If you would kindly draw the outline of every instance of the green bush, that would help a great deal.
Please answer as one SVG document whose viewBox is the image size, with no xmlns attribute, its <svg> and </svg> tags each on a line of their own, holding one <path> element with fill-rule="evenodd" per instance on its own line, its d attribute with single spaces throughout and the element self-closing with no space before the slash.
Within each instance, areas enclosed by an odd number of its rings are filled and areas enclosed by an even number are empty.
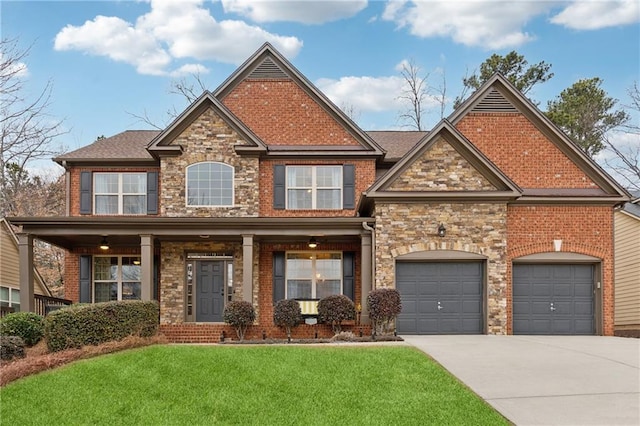
<svg viewBox="0 0 640 426">
<path fill-rule="evenodd" d="M 77 305 L 53 312 L 45 318 L 45 336 L 49 350 L 53 352 L 71 348 L 79 348 L 86 345 L 98 345 L 110 341 L 120 340 L 130 335 L 149 337 L 157 334 L 159 323 L 159 304 L 154 301 L 115 301 L 88 305 Z"/>
<path fill-rule="evenodd" d="M 285 299 L 277 302 L 274 308 L 274 322 L 277 326 L 285 329 L 289 341 L 291 338 L 291 328 L 295 327 L 303 321 L 300 305 L 296 300 L 290 299 Z"/>
<path fill-rule="evenodd" d="M 355 305 L 351 299 L 344 295 L 331 295 L 320 300 L 318 304 L 318 320 L 319 322 L 331 324 L 335 335 L 342 331 L 342 322 L 346 320 L 351 320 L 355 319 Z"/>
<path fill-rule="evenodd" d="M 8 336 L 2 335 L 0 338 L 0 359 L 6 361 L 11 360 L 15 358 L 24 358 L 25 356 L 24 346 L 25 346 L 23 339 L 17 336 Z"/>
<path fill-rule="evenodd" d="M 44 335 L 44 324 L 43 319 L 40 315 L 30 312 L 18 312 L 16 313 L 10 313 L 0 320 L 0 335 L 7 336 L 18 336 L 23 340 L 25 345 L 29 347 L 38 343 Z"/>
<path fill-rule="evenodd" d="M 390 334 L 393 330 L 393 326 L 396 318 L 400 313 L 402 309 L 400 294 L 396 289 L 388 288 L 379 288 L 370 292 L 367 298 L 367 302 L 369 311 L 369 316 L 372 322 L 374 332 L 378 334 Z"/>
<path fill-rule="evenodd" d="M 249 301 L 230 301 L 226 306 L 223 313 L 224 322 L 235 327 L 237 335 L 240 341 L 244 340 L 244 335 L 248 326 L 252 324 L 255 320 L 255 311 L 253 306 Z"/>
</svg>

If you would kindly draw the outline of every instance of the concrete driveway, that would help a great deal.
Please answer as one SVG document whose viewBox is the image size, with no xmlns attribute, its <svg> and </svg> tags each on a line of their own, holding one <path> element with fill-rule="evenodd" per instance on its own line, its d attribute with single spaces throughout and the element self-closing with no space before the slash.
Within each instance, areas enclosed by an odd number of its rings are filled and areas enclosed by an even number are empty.
<svg viewBox="0 0 640 426">
<path fill-rule="evenodd" d="M 428 354 L 516 425 L 640 425 L 640 339 L 593 336 L 475 336 L 402 336 L 406 341 Z"/>
</svg>

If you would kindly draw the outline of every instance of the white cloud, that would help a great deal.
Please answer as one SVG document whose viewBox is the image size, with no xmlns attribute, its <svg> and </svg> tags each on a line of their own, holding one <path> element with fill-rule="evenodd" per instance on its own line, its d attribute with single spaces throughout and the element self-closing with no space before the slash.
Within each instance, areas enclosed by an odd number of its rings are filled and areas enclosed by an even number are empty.
<svg viewBox="0 0 640 426">
<path fill-rule="evenodd" d="M 552 2 L 542 1 L 416 1 L 392 0 L 386 5 L 381 19 L 395 22 L 399 28 L 408 28 L 411 34 L 422 38 L 437 37 L 450 37 L 454 42 L 468 46 L 475 46 L 490 49 L 498 49 L 519 46 L 535 39 L 534 35 L 524 32 L 523 28 L 530 19 L 547 11 L 553 6 Z"/>
<path fill-rule="evenodd" d="M 236 13 L 249 18 L 256 22 L 267 22 L 288 21 L 309 24 L 319 24 L 351 17 L 366 8 L 368 0 L 335 0 L 329 1 L 307 0 L 226 0 L 222 0 L 223 9 L 228 13 Z"/>
<path fill-rule="evenodd" d="M 3 78 L 6 76 L 14 76 L 20 78 L 26 78 L 29 74 L 27 65 L 23 62 L 14 61 L 5 65 L 4 53 L 0 51 L 0 63 L 2 63 L 4 67 L 0 72 L 0 74 Z M 11 54 L 10 57 L 6 59 L 7 61 L 11 61 Z"/>
<path fill-rule="evenodd" d="M 627 25 L 640 22 L 640 2 L 637 0 L 620 0 L 618 1 L 575 1 L 558 14 L 551 18 L 551 22 L 557 24 L 565 26 L 572 29 L 581 30 L 592 30 L 617 26 Z"/>
<path fill-rule="evenodd" d="M 183 0 L 179 2 L 164 0 L 151 0 L 151 10 L 137 19 L 133 24 L 116 17 L 98 16 L 80 26 L 67 25 L 56 35 L 54 47 L 57 50 L 75 50 L 94 55 L 108 57 L 113 60 L 133 65 L 139 73 L 151 75 L 180 75 L 197 66 L 202 70 L 206 70 L 203 65 L 193 64 L 183 65 L 174 70 L 168 69 L 176 60 L 191 58 L 199 60 L 212 60 L 235 64 L 241 63 L 265 42 L 270 42 L 287 57 L 294 57 L 303 45 L 298 38 L 277 35 L 239 21 L 232 20 L 216 21 L 207 8 L 202 7 L 203 0 Z"/>
</svg>

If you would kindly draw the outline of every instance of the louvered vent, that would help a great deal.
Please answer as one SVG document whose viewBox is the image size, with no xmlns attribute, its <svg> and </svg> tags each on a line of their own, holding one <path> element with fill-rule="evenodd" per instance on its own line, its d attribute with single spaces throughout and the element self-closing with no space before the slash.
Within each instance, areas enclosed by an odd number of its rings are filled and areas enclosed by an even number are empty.
<svg viewBox="0 0 640 426">
<path fill-rule="evenodd" d="M 508 112 L 506 113 L 518 112 L 518 109 L 508 100 L 496 89 L 492 88 L 487 94 L 472 110 L 472 112 Z"/>
<path fill-rule="evenodd" d="M 289 78 L 288 74 L 283 70 L 270 58 L 265 58 L 248 76 L 249 79 L 262 79 Z"/>
</svg>

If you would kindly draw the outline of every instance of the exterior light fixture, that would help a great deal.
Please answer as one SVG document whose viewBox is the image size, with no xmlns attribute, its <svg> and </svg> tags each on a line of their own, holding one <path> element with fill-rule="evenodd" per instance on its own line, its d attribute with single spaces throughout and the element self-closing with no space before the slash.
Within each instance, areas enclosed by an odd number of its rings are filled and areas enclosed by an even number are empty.
<svg viewBox="0 0 640 426">
<path fill-rule="evenodd" d="M 107 239 L 106 236 L 103 236 L 102 240 L 99 247 L 102 250 L 108 250 L 109 248 L 109 244 Z"/>
<path fill-rule="evenodd" d="M 446 229 L 445 227 L 441 222 L 437 230 L 439 238 L 440 237 L 445 237 L 446 233 Z"/>
<path fill-rule="evenodd" d="M 310 241 L 309 239 L 308 247 L 311 248 L 316 248 L 318 244 L 316 239 L 315 237 L 311 237 Z"/>
</svg>

